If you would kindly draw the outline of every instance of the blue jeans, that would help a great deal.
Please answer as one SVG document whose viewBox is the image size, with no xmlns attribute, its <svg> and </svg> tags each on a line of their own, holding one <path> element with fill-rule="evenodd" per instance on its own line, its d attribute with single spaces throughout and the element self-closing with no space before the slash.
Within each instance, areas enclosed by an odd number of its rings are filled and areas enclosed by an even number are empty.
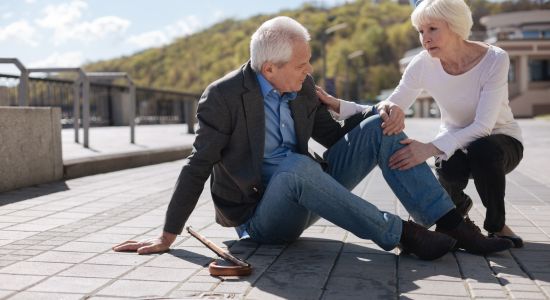
<svg viewBox="0 0 550 300">
<path fill-rule="evenodd" d="M 351 232 L 361 238 L 370 239 L 385 250 L 392 250 L 399 242 L 402 229 L 402 220 L 392 213 L 381 211 L 374 205 L 350 192 L 377 164 L 380 168 L 385 179 L 403 205 L 417 222 L 429 227 L 454 207 L 453 202 L 438 182 L 426 162 L 406 171 L 393 170 L 388 167 L 389 157 L 397 150 L 403 146 L 398 142 L 407 137 L 403 133 L 391 136 L 382 135 L 380 116 L 376 115 L 363 121 L 335 144 L 324 154 L 329 166 L 325 173 L 319 164 L 309 157 L 299 154 L 291 154 L 281 163 L 273 175 L 262 199 L 248 223 L 247 230 L 252 240 L 262 243 L 285 243 L 295 241 L 304 230 L 321 217 Z"/>
</svg>

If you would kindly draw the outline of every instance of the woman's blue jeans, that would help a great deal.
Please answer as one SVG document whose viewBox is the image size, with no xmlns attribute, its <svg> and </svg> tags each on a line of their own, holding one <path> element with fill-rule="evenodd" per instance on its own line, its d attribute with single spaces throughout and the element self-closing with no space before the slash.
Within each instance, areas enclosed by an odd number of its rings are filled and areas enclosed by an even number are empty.
<svg viewBox="0 0 550 300">
<path fill-rule="evenodd" d="M 370 239 L 385 250 L 392 250 L 399 242 L 402 229 L 401 219 L 392 213 L 381 211 L 374 205 L 350 192 L 375 166 L 379 165 L 385 179 L 397 197 L 416 222 L 429 227 L 454 207 L 453 202 L 439 183 L 425 162 L 406 171 L 393 170 L 388 167 L 389 157 L 402 146 L 399 142 L 407 137 L 404 133 L 388 136 L 382 133 L 380 116 L 376 115 L 366 119 L 342 138 L 325 153 L 325 159 L 328 163 L 328 169 L 324 172 L 319 164 L 307 156 L 299 154 L 292 154 L 283 161 L 273 175 L 262 199 L 248 223 L 247 230 L 252 240 L 262 243 L 287 243 L 296 240 L 304 230 L 321 217 L 347 230 L 361 238 Z"/>
</svg>

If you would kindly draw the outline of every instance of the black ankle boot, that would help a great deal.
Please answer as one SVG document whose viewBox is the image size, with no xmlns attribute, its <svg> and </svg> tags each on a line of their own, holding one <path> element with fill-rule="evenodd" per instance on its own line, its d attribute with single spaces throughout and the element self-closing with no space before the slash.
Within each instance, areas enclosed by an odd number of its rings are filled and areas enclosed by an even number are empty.
<svg viewBox="0 0 550 300">
<path fill-rule="evenodd" d="M 430 231 L 423 227 L 411 221 L 403 222 L 403 228 L 399 248 L 405 253 L 413 254 L 423 260 L 434 260 L 441 257 L 453 249 L 457 241 L 453 238 L 447 235 L 432 231 Z"/>
<path fill-rule="evenodd" d="M 488 238 L 483 235 L 478 227 L 468 218 L 465 218 L 459 225 L 452 229 L 444 229 L 438 226 L 435 231 L 446 234 L 457 240 L 457 247 L 463 249 L 467 252 L 474 254 L 481 254 L 483 255 L 506 250 L 511 248 L 515 245 L 511 241 L 500 238 Z"/>
</svg>

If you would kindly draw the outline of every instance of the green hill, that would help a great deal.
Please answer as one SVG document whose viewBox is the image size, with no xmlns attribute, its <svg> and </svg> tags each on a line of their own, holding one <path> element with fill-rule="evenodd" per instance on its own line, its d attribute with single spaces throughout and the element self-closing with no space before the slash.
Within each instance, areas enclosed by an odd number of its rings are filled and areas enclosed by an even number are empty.
<svg viewBox="0 0 550 300">
<path fill-rule="evenodd" d="M 308 28 L 312 37 L 312 62 L 314 69 L 314 77 L 320 82 L 322 75 L 322 40 L 325 29 L 336 24 L 346 23 L 347 27 L 332 34 L 327 39 L 327 77 L 334 80 L 338 94 L 342 97 L 347 77 L 352 87 L 357 86 L 356 78 L 361 78 L 362 94 L 358 96 L 356 88 L 352 88 L 351 99 L 373 98 L 382 89 L 395 87 L 400 77 L 398 62 L 406 50 L 419 46 L 417 34 L 410 24 L 410 15 L 412 7 L 387 1 L 377 4 L 367 1 L 356 1 L 329 9 L 307 4 L 296 10 L 282 11 L 276 15 L 285 15 L 294 18 Z M 150 49 L 125 57 L 90 64 L 84 67 L 89 71 L 121 71 L 128 72 L 138 85 L 174 89 L 200 94 L 209 83 L 244 63 L 249 57 L 249 44 L 250 36 L 261 23 L 275 15 L 258 15 L 245 20 L 226 20 L 202 31 L 176 40 L 169 45 L 163 47 Z M 508 5 L 510 10 L 514 10 L 514 3 L 532 3 L 526 0 L 500 4 L 490 3 L 485 0 L 472 0 L 472 8 L 476 19 L 488 13 L 499 11 L 501 6 Z M 348 54 L 360 49 L 365 54 L 351 60 L 346 64 Z"/>
</svg>

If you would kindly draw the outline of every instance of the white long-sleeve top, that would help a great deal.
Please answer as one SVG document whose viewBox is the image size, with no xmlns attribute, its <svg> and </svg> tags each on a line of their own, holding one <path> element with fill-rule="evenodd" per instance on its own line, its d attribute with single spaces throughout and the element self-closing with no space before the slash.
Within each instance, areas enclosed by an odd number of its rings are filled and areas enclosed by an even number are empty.
<svg viewBox="0 0 550 300">
<path fill-rule="evenodd" d="M 491 45 L 482 60 L 470 70 L 460 75 L 450 75 L 443 68 L 439 59 L 431 57 L 426 50 L 416 55 L 407 67 L 398 86 L 387 100 L 397 104 L 404 110 L 411 106 L 422 90 L 426 90 L 435 100 L 441 110 L 441 122 L 439 132 L 431 143 L 445 153 L 440 157 L 447 159 L 452 156 L 457 149 L 464 149 L 472 142 L 482 137 L 494 134 L 503 134 L 513 137 L 522 143 L 522 136 L 520 127 L 514 119 L 509 105 L 508 92 L 508 80 L 509 58 L 506 52 L 500 48 Z M 339 119 L 345 119 L 348 114 L 361 109 L 359 107 L 353 108 L 354 104 L 342 102 Z"/>
</svg>

